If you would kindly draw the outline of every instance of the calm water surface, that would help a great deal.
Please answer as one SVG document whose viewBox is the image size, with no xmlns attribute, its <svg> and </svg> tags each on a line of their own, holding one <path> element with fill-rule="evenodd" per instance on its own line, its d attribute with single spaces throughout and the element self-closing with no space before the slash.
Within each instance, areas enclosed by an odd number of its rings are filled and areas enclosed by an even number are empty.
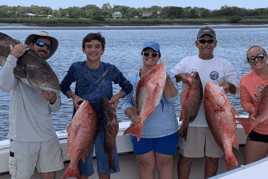
<svg viewBox="0 0 268 179">
<path fill-rule="evenodd" d="M 66 74 L 71 64 L 76 61 L 86 60 L 85 56 L 82 52 L 82 40 L 85 35 L 92 32 L 101 32 L 106 39 L 106 48 L 101 60 L 116 65 L 123 74 L 126 75 L 135 71 L 142 67 L 142 61 L 140 53 L 144 42 L 148 40 L 153 40 L 159 42 L 162 55 L 161 62 L 165 63 L 168 69 L 172 68 L 184 57 L 198 54 L 198 50 L 194 43 L 198 30 L 199 29 L 149 30 L 69 30 L 47 30 L 49 34 L 55 37 L 59 40 L 59 46 L 57 52 L 48 61 L 52 68 L 58 71 L 61 81 Z M 215 29 L 217 36 L 218 44 L 214 51 L 214 54 L 231 62 L 237 71 L 239 80 L 245 74 L 251 71 L 248 64 L 245 64 L 246 50 L 253 45 L 259 45 L 268 50 L 268 44 L 267 40 L 268 32 L 268 28 L 225 28 L 223 29 Z M 62 94 L 62 105 L 60 111 L 53 115 L 53 125 L 57 131 L 66 129 L 71 121 L 73 108 L 71 100 Z M 10 102 L 10 94 L 0 91 L 0 118 L 1 122 L 0 129 L 0 141 L 6 139 L 9 127 L 8 120 L 8 113 Z M 14 38 L 24 42 L 25 38 L 31 33 L 35 33 L 40 30 L 0 30 Z M 241 107 L 239 96 L 229 96 L 232 104 L 239 114 L 246 114 Z M 128 120 L 123 113 L 120 108 L 117 108 L 117 115 L 120 121 L 124 121 Z M 120 91 L 119 86 L 114 85 L 114 93 Z M 178 116 L 180 113 L 180 105 L 176 105 L 176 109 Z M 74 84 L 71 88 L 74 89 Z M 0 68 L 1 73 L 2 67 Z"/>
</svg>

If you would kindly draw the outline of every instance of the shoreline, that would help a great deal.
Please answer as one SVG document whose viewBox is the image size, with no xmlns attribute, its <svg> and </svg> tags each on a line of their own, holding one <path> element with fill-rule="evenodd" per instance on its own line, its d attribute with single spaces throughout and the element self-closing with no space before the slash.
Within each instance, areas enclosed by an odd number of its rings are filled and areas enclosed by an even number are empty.
<svg viewBox="0 0 268 179">
<path fill-rule="evenodd" d="M 11 24 L 7 23 L 0 23 L 0 30 L 160 30 L 175 29 L 198 29 L 205 25 L 207 25 L 213 28 L 214 29 L 235 28 L 268 28 L 268 24 L 211 24 L 193 25 L 189 24 L 185 25 L 180 24 L 172 25 L 137 25 L 133 26 L 129 25 L 120 25 L 122 24 L 114 25 L 106 25 L 102 24 L 94 26 L 79 26 L 75 25 L 71 26 L 30 26 L 23 24 L 19 24 L 15 23 Z"/>
</svg>

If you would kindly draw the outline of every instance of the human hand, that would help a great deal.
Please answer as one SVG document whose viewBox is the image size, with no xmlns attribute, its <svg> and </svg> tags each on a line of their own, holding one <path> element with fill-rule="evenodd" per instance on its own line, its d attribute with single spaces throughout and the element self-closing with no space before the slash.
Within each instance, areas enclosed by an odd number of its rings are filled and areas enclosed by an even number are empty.
<svg viewBox="0 0 268 179">
<path fill-rule="evenodd" d="M 24 54 L 25 52 L 29 50 L 29 46 L 27 44 L 23 44 L 21 43 L 14 46 L 12 45 L 8 45 L 10 46 L 10 55 L 15 56 L 17 58 L 18 58 Z"/>
<path fill-rule="evenodd" d="M 52 104 L 54 104 L 56 101 L 57 97 L 55 92 L 53 92 L 43 91 L 41 95 L 44 99 L 48 101 Z"/>
<path fill-rule="evenodd" d="M 186 84 L 187 83 L 189 83 L 188 79 L 191 75 L 188 73 L 181 73 L 179 74 L 178 74 L 182 82 Z"/>
<path fill-rule="evenodd" d="M 84 100 L 84 99 L 76 95 L 74 95 L 73 99 L 72 97 L 73 101 L 73 104 L 76 110 L 78 110 L 79 107 Z"/>
<path fill-rule="evenodd" d="M 220 82 L 219 86 L 223 88 L 223 89 L 226 93 L 226 95 L 229 91 L 230 87 L 230 83 L 226 81 L 221 81 L 223 82 Z"/>
<path fill-rule="evenodd" d="M 140 116 L 136 115 L 133 114 L 131 117 L 131 122 L 134 124 L 138 124 L 141 120 Z"/>
<path fill-rule="evenodd" d="M 121 97 L 117 94 L 113 96 L 109 102 L 109 103 L 113 105 L 114 108 L 117 108 L 118 102 L 120 98 Z"/>
</svg>

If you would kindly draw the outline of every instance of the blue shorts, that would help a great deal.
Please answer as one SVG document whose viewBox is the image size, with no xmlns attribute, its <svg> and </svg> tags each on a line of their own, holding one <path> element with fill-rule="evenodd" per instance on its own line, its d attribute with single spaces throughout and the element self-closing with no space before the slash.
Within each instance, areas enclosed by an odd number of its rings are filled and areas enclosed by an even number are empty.
<svg viewBox="0 0 268 179">
<path fill-rule="evenodd" d="M 95 146 L 96 159 L 97 163 L 97 171 L 100 173 L 105 174 L 109 174 L 116 173 L 120 171 L 118 158 L 117 149 L 116 145 L 115 144 L 114 157 L 114 161 L 116 168 L 116 172 L 112 170 L 109 170 L 108 158 L 108 154 L 104 152 L 104 132 L 102 131 L 98 131 L 94 144 L 89 154 L 88 154 L 85 164 L 81 159 L 78 164 L 80 173 L 82 175 L 88 176 L 92 176 L 94 174 L 93 163 L 92 165 L 94 146 Z"/>
<path fill-rule="evenodd" d="M 132 135 L 131 136 L 131 140 L 133 144 L 133 149 L 135 154 L 138 155 L 142 155 L 147 153 L 153 150 L 158 153 L 168 155 L 175 155 L 177 152 L 177 145 L 179 141 L 179 138 L 176 138 L 177 132 L 174 132 L 176 133 L 164 137 L 156 138 L 141 138 L 139 142 L 137 142 L 137 140 L 136 136 Z"/>
</svg>

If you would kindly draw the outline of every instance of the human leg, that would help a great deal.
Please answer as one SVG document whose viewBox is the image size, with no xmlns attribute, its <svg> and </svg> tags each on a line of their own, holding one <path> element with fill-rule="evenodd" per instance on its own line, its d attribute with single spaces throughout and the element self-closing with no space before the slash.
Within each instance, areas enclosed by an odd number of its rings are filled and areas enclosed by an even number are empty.
<svg viewBox="0 0 268 179">
<path fill-rule="evenodd" d="M 173 160 L 173 155 L 166 155 L 155 152 L 156 165 L 157 165 L 159 172 L 159 179 L 173 179 L 174 177 Z"/>
<path fill-rule="evenodd" d="M 222 151 L 217 145 L 213 137 L 211 132 L 210 132 L 209 128 L 206 128 L 206 136 L 205 153 L 206 158 L 205 171 L 205 178 L 208 178 L 216 175 L 218 170 L 218 159 L 224 155 Z"/>
<path fill-rule="evenodd" d="M 41 173 L 41 179 L 55 179 L 56 175 L 56 172 L 51 172 L 47 173 Z"/>
<path fill-rule="evenodd" d="M 115 146 L 112 156 L 113 154 L 113 160 L 109 161 L 109 154 L 107 154 L 104 150 L 104 132 L 102 131 L 98 131 L 97 136 L 95 140 L 95 150 L 96 154 L 97 168 L 98 174 L 100 178 L 104 177 L 105 178 L 109 178 L 110 176 L 110 174 L 116 173 L 120 171 L 118 156 L 117 151 L 116 143 L 115 142 Z M 115 167 L 115 172 L 114 170 L 109 168 L 109 162 L 113 162 Z"/>
<path fill-rule="evenodd" d="M 16 178 L 23 179 L 29 179 L 34 173 L 35 168 L 37 159 L 39 154 L 39 143 L 32 143 L 16 141 L 11 141 L 10 143 L 10 147 L 9 166 L 10 174 L 12 179 L 18 179 Z"/>
<path fill-rule="evenodd" d="M 64 168 L 62 151 L 57 136 L 56 136 L 48 141 L 40 142 L 40 150 L 37 162 L 36 161 L 36 166 L 37 172 L 41 173 L 42 178 L 47 179 L 54 179 L 56 175 L 56 171 L 60 170 Z"/>
<path fill-rule="evenodd" d="M 176 139 L 177 132 L 177 130 L 175 133 L 170 135 L 158 138 L 155 138 L 153 144 L 153 149 L 155 152 L 156 164 L 158 168 L 159 172 L 159 178 L 162 179 L 169 179 L 174 178 L 173 160 L 173 156 L 177 153 L 177 147 L 179 139 L 177 137 Z"/>
<path fill-rule="evenodd" d="M 217 174 L 218 166 L 218 158 L 214 158 L 208 157 L 206 155 L 206 159 L 205 172 L 205 178 L 207 178 L 215 176 Z"/>
<path fill-rule="evenodd" d="M 268 135 L 266 135 L 260 134 L 254 131 L 252 131 L 248 136 L 245 147 L 244 156 L 244 165 L 257 161 L 265 157 L 268 152 Z"/>
<path fill-rule="evenodd" d="M 192 163 L 193 158 L 184 157 L 181 153 L 180 155 L 177 167 L 178 178 L 181 179 L 188 179 L 190 174 L 191 165 L 191 161 Z"/>
<path fill-rule="evenodd" d="M 205 135 L 206 128 L 200 127 L 188 127 L 187 135 L 187 139 L 181 138 L 179 142 L 179 151 L 180 155 L 177 167 L 178 177 L 180 179 L 188 179 L 190 174 L 191 164 L 192 160 L 195 158 L 203 157 L 204 155 Z"/>
<path fill-rule="evenodd" d="M 155 153 L 153 150 L 145 154 L 141 155 L 136 155 L 139 171 L 139 179 L 154 179 L 154 175 L 155 161 Z"/>
<path fill-rule="evenodd" d="M 99 179 L 110 179 L 110 174 L 105 174 L 98 172 Z"/>
</svg>

